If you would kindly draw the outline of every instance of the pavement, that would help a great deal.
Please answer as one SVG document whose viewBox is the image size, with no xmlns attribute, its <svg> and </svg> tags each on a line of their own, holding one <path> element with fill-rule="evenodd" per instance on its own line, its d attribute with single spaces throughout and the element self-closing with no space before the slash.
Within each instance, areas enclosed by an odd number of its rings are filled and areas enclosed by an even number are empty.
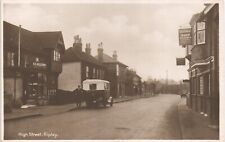
<svg viewBox="0 0 225 142">
<path fill-rule="evenodd" d="M 4 116 L 4 121 L 16 120 L 28 118 L 35 117 L 50 115 L 58 114 L 70 111 L 71 110 L 78 109 L 74 103 L 70 104 L 60 105 L 55 105 L 37 106 L 29 108 L 25 108 L 13 109 L 11 113 L 5 113 Z M 136 99 L 146 97 L 150 97 L 153 95 L 143 95 L 141 96 L 127 96 L 121 97 L 114 99 L 114 103 L 120 103 L 133 100 Z M 84 103 L 83 106 L 85 105 Z"/>
<path fill-rule="evenodd" d="M 196 139 L 207 140 L 218 140 L 219 138 L 219 131 L 218 129 L 214 129 L 209 127 L 210 122 L 209 118 L 199 113 L 193 111 L 189 108 L 187 107 L 186 102 L 186 98 L 181 98 L 181 100 L 179 104 L 178 105 L 178 116 L 181 129 L 182 137 L 182 139 L 193 139 L 198 140 Z"/>
</svg>

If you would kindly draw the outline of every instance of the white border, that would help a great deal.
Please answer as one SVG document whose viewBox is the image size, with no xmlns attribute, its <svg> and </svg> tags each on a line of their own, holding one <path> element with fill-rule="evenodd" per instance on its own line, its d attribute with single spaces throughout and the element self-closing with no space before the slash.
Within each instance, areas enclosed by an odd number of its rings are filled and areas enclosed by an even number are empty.
<svg viewBox="0 0 225 142">
<path fill-rule="evenodd" d="M 10 3 L 51 3 L 57 4 L 68 3 L 77 3 L 88 4 L 86 3 L 93 4 L 99 3 L 110 4 L 128 4 L 126 3 L 133 4 L 149 4 L 153 3 L 162 4 L 175 3 L 179 4 L 200 3 L 219 3 L 219 16 L 220 14 L 219 21 L 219 61 L 220 83 L 220 140 L 201 140 L 202 141 L 210 141 L 214 142 L 215 141 L 219 141 L 223 142 L 225 141 L 224 132 L 224 112 L 225 108 L 222 100 L 225 100 L 224 93 L 224 85 L 225 78 L 224 80 L 225 72 L 225 65 L 224 63 L 225 59 L 224 52 L 225 54 L 224 39 L 225 35 L 224 34 L 224 24 L 225 26 L 224 17 L 224 1 L 222 0 L 44 0 L 12 0 L 2 0 L 1 3 L 1 35 L 1 47 L 2 47 L 0 51 L 1 56 L 0 57 L 0 63 L 2 71 L 0 72 L 1 78 L 0 88 L 1 92 L 1 98 L 0 96 L 1 104 L 1 116 L 1 126 L 0 141 L 4 141 L 3 140 L 4 132 L 4 128 L 3 97 L 3 44 L 3 31 L 2 33 L 3 25 L 3 4 L 5 3 L 9 4 Z M 92 141 L 131 141 L 135 142 L 140 141 L 150 141 L 148 140 L 83 140 L 87 142 Z M 149 140 L 159 142 L 163 141 L 182 141 L 180 140 Z M 186 142 L 193 141 L 197 141 L 195 142 L 201 141 L 199 140 L 181 140 Z M 79 140 L 56 140 L 59 141 L 81 141 Z M 22 141 L 41 141 L 39 140 L 19 140 Z M 44 140 L 50 142 L 57 141 L 55 140 Z M 5 141 L 18 141 L 16 140 L 4 140 Z"/>
</svg>

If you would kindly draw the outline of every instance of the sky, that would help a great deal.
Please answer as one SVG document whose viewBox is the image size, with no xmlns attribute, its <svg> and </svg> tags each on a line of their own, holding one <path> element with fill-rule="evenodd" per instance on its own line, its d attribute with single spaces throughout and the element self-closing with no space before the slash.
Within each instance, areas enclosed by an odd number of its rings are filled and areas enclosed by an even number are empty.
<svg viewBox="0 0 225 142">
<path fill-rule="evenodd" d="M 18 26 L 19 24 L 24 28 L 34 32 L 45 31 L 62 31 L 65 47 L 68 48 L 72 46 L 74 36 L 78 35 L 82 38 L 83 50 L 84 51 L 86 43 L 91 43 L 91 53 L 93 56 L 97 55 L 97 50 L 99 42 L 103 42 L 104 53 L 112 56 L 114 50 L 116 50 L 118 55 L 118 60 L 133 69 L 145 80 L 149 77 L 159 79 L 166 78 L 166 73 L 168 70 L 168 78 L 177 81 L 188 78 L 188 65 L 184 66 L 176 66 L 176 57 L 184 57 L 186 52 L 178 43 L 178 31 L 179 27 L 187 26 L 193 14 L 200 12 L 204 9 L 204 3 L 198 3 L 131 3 L 4 3 L 3 8 L 3 20 Z"/>
</svg>

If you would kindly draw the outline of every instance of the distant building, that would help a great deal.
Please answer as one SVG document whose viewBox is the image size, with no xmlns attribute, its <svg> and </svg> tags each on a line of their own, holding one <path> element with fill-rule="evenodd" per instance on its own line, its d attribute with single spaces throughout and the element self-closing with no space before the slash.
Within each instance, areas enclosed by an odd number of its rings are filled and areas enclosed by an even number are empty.
<svg viewBox="0 0 225 142">
<path fill-rule="evenodd" d="M 135 71 L 128 69 L 126 72 L 126 80 L 125 84 L 126 90 L 125 88 L 126 94 L 126 95 L 131 96 L 137 95 L 141 95 L 142 93 L 142 86 L 141 77 L 138 75 L 137 75 Z"/>
<path fill-rule="evenodd" d="M 188 69 L 190 80 L 190 91 L 189 104 L 192 109 L 204 115 L 209 117 L 212 121 L 212 123 L 218 125 L 219 121 L 219 12 L 219 8 L 218 4 L 206 4 L 205 9 L 201 12 L 197 14 L 193 15 L 192 19 L 190 20 L 190 24 L 192 28 L 192 32 L 193 44 L 191 48 L 191 54 L 186 57 L 189 61 L 189 69 Z"/>
<path fill-rule="evenodd" d="M 105 70 L 103 66 L 102 67 L 102 63 L 92 56 L 91 55 L 91 50 L 90 43 L 86 45 L 85 52 L 82 51 L 82 44 L 81 39 L 79 36 L 75 36 L 74 39 L 73 47 L 68 48 L 62 58 L 63 66 L 63 70 L 59 77 L 59 89 L 70 91 L 72 91 L 78 87 L 78 84 L 82 86 L 82 82 L 86 79 L 105 79 Z"/>
<path fill-rule="evenodd" d="M 18 103 L 22 101 L 22 104 L 32 103 L 36 104 L 39 100 L 43 100 L 48 101 L 50 95 L 54 95 L 58 86 L 58 75 L 62 72 L 61 56 L 65 50 L 63 38 L 61 31 L 51 32 L 33 32 L 16 26 L 4 21 L 3 24 L 3 38 L 4 60 L 4 94 L 11 94 L 14 103 Z"/>
<path fill-rule="evenodd" d="M 97 57 L 96 55 L 96 59 L 97 59 L 103 64 L 106 69 L 106 77 L 105 75 L 106 80 L 110 81 L 111 85 L 111 93 L 114 97 L 125 96 L 125 87 L 126 75 L 126 71 L 127 65 L 124 64 L 117 60 L 117 55 L 116 51 L 114 51 L 112 57 L 108 55 L 103 53 L 103 51 L 102 44 L 99 44 L 98 53 Z"/>
</svg>

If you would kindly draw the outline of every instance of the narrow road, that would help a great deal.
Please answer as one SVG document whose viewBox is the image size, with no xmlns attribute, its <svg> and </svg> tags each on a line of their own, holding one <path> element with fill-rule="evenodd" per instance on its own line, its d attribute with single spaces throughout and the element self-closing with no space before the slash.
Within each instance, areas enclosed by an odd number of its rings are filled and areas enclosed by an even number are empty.
<svg viewBox="0 0 225 142">
<path fill-rule="evenodd" d="M 105 108 L 91 109 L 87 109 L 85 108 L 56 115 L 46 116 L 13 121 L 5 122 L 5 139 L 64 139 L 68 140 L 79 139 L 181 139 L 181 133 L 179 124 L 178 119 L 177 109 L 177 105 L 180 100 L 180 96 L 167 94 L 165 95 L 160 95 L 150 98 L 144 98 L 136 100 L 116 104 L 112 107 Z"/>
</svg>

